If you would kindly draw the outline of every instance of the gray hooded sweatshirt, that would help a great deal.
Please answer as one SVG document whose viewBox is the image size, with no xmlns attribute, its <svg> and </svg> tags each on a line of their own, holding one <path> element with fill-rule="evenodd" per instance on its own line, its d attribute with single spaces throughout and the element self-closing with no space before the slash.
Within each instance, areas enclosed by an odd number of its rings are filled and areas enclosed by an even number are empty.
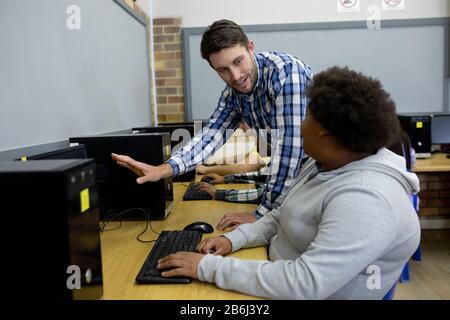
<svg viewBox="0 0 450 320">
<path fill-rule="evenodd" d="M 208 254 L 202 258 L 198 266 L 199 280 L 216 283 L 219 287 L 271 299 L 381 299 L 399 278 L 404 265 L 418 247 L 420 239 L 420 227 L 417 215 L 411 203 L 411 194 L 419 192 L 419 181 L 416 175 L 405 170 L 405 159 L 383 148 L 375 154 L 332 171 L 321 172 L 313 159 L 307 160 L 279 209 L 270 212 L 254 223 L 245 224 L 224 235 L 231 241 L 233 252 L 242 248 L 269 245 L 269 261 L 244 260 Z"/>
</svg>

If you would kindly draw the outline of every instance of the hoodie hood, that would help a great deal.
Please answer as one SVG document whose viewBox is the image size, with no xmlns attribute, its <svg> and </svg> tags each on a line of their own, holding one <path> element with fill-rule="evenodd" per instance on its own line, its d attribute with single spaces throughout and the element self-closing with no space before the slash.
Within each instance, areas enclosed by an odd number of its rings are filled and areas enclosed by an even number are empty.
<svg viewBox="0 0 450 320">
<path fill-rule="evenodd" d="M 420 184 L 417 175 L 406 170 L 406 163 L 404 158 L 396 154 L 385 148 L 380 148 L 377 153 L 361 160 L 352 162 L 338 169 L 326 172 L 319 173 L 320 178 L 329 179 L 337 175 L 353 171 L 367 170 L 390 176 L 399 182 L 403 187 L 407 193 L 414 194 L 420 192 Z"/>
</svg>

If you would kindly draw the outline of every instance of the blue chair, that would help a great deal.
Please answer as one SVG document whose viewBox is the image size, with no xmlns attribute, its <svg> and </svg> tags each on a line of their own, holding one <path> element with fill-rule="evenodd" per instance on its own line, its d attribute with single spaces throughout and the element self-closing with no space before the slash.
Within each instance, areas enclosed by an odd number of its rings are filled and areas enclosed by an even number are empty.
<svg viewBox="0 0 450 320">
<path fill-rule="evenodd" d="M 393 300 L 393 299 L 395 292 L 397 283 L 394 283 L 394 285 L 392 287 L 386 294 L 383 298 L 383 300 Z"/>
<path fill-rule="evenodd" d="M 402 283 L 407 282 L 410 280 L 409 271 L 409 262 L 406 262 L 406 263 L 402 271 L 399 281 Z M 411 196 L 413 206 L 417 214 L 419 211 L 419 199 L 417 194 L 415 194 Z M 413 260 L 417 261 L 421 261 L 421 254 L 420 243 L 419 245 L 412 257 Z"/>
<path fill-rule="evenodd" d="M 416 194 L 412 196 L 413 204 L 414 207 L 417 213 L 419 213 L 419 198 L 417 194 Z M 413 253 L 412 259 L 416 261 L 421 261 L 421 254 L 420 243 L 417 249 L 414 254 Z"/>
</svg>

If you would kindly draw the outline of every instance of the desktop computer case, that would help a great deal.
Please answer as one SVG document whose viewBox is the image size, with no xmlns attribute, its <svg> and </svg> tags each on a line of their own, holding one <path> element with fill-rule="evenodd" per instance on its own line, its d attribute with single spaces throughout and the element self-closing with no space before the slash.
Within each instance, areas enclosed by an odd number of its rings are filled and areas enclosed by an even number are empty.
<svg viewBox="0 0 450 320">
<path fill-rule="evenodd" d="M 141 184 L 136 183 L 136 174 L 129 169 L 120 166 L 111 159 L 110 153 L 105 150 L 101 139 L 110 139 L 114 141 L 119 136 L 122 142 L 131 141 L 137 142 L 133 134 L 128 135 L 110 135 L 75 137 L 70 137 L 70 143 L 76 143 L 85 144 L 88 158 L 94 158 L 97 163 L 97 183 L 99 191 L 100 215 L 100 220 L 162 220 L 171 212 L 173 205 L 173 186 L 171 177 L 154 182 L 148 182 Z M 150 142 L 151 146 L 140 145 L 140 147 L 133 150 L 135 154 L 127 154 L 130 150 L 122 150 L 119 142 L 113 152 L 128 155 L 137 160 L 156 166 L 162 164 L 170 158 L 170 136 L 166 133 L 148 133 L 140 135 L 143 141 Z M 135 208 L 143 209 L 148 215 L 139 210 L 129 210 Z M 115 214 L 126 212 L 117 216 Z M 117 181 L 114 179 L 123 179 Z"/>
<path fill-rule="evenodd" d="M 192 140 L 195 134 L 195 129 L 193 121 L 192 123 L 183 123 L 177 124 L 173 123 L 170 125 L 166 124 L 154 127 L 150 126 L 144 127 L 138 127 L 132 128 L 132 134 L 149 133 L 162 133 L 166 132 L 170 134 L 170 137 L 172 153 L 174 152 L 175 147 L 182 147 Z M 193 170 L 176 176 L 172 178 L 172 182 L 190 182 L 195 180 L 195 170 Z M 189 139 L 186 139 L 186 137 L 172 136 L 180 129 L 186 130 L 189 134 Z M 183 138 L 181 142 L 179 138 Z"/>
<path fill-rule="evenodd" d="M 91 160 L 38 160 L 25 162 L 13 161 L 0 161 L 0 177 L 2 200 L 2 220 L 4 227 L 12 230 L 3 258 L 10 271 L 6 278 L 14 283 L 14 288 L 21 297 L 30 297 L 40 299 L 100 299 L 103 294 L 102 268 L 100 244 L 99 225 L 98 199 L 95 181 L 95 163 Z"/>
<path fill-rule="evenodd" d="M 407 133 L 410 138 L 413 149 L 414 148 L 417 158 L 425 158 L 431 156 L 431 116 L 427 115 L 399 115 L 398 118 L 400 122 L 402 129 Z"/>
</svg>

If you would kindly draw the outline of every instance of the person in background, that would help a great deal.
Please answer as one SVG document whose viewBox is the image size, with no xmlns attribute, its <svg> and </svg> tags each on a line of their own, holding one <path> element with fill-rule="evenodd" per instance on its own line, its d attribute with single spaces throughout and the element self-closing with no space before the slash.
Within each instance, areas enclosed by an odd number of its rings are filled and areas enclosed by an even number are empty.
<svg viewBox="0 0 450 320">
<path fill-rule="evenodd" d="M 264 187 L 267 180 L 267 176 L 258 172 L 249 172 L 245 173 L 233 174 L 223 176 L 216 174 L 209 174 L 204 177 L 211 180 L 207 182 L 200 182 L 198 186 L 199 189 L 204 191 L 211 195 L 216 200 L 222 200 L 231 202 L 260 203 L 264 191 Z M 231 184 L 234 183 L 251 183 L 255 184 L 255 188 L 249 189 L 219 189 L 213 186 L 215 184 Z M 218 224 L 217 228 L 222 231 L 222 229 Z M 237 227 L 234 225 L 228 227 L 232 228 Z"/>
<path fill-rule="evenodd" d="M 203 165 L 199 165 L 196 170 L 198 174 L 202 175 L 215 174 L 222 176 L 233 174 L 235 174 L 258 171 L 267 164 L 261 160 L 256 160 L 258 161 L 254 161 L 247 163 L 239 163 L 233 164 L 217 165 L 207 166 Z"/>
<path fill-rule="evenodd" d="M 313 76 L 310 67 L 299 59 L 289 54 L 280 52 L 255 52 L 254 44 L 248 38 L 239 25 L 229 20 L 219 20 L 210 25 L 202 36 L 201 47 L 202 56 L 226 84 L 221 94 L 216 108 L 207 125 L 185 146 L 177 152 L 165 164 L 153 166 L 137 161 L 125 155 L 112 154 L 112 158 L 120 165 L 131 169 L 138 175 L 137 182 L 156 181 L 192 170 L 207 159 L 222 146 L 227 137 L 227 129 L 235 130 L 243 120 L 254 131 L 267 130 L 267 140 L 271 142 L 271 166 L 270 179 L 266 185 L 261 202 L 254 212 L 238 212 L 225 224 L 234 225 L 249 222 L 253 222 L 279 206 L 300 170 L 303 151 L 300 126 L 305 114 L 307 102 L 305 91 Z"/>
<path fill-rule="evenodd" d="M 411 141 L 407 133 L 400 127 L 399 127 L 397 139 L 387 148 L 397 154 L 405 158 L 406 170 L 411 172 L 414 165 L 416 161 L 414 148 L 413 150 L 412 146 Z"/>
<path fill-rule="evenodd" d="M 420 238 L 420 227 L 418 218 L 410 202 L 410 195 L 419 191 L 419 181 L 416 175 L 405 170 L 405 159 L 386 149 L 397 137 L 398 123 L 394 103 L 379 81 L 346 68 L 333 67 L 316 75 L 307 92 L 310 101 L 306 117 L 301 127 L 305 151 L 311 158 L 306 162 L 280 207 L 269 212 L 256 222 L 243 224 L 222 236 L 205 239 L 197 246 L 198 252 L 180 252 L 161 259 L 157 267 L 163 269 L 162 275 L 168 277 L 183 275 L 214 283 L 221 288 L 273 299 L 382 299 L 398 280 L 403 267 L 419 244 Z M 270 261 L 252 261 L 223 256 L 242 248 L 267 245 Z"/>
<path fill-rule="evenodd" d="M 196 170 L 197 174 L 203 175 L 212 174 L 217 174 L 223 176 L 227 175 L 257 171 L 266 166 L 267 166 L 270 161 L 270 157 L 261 157 L 258 151 L 257 142 L 257 138 L 245 122 L 242 122 L 239 127 L 222 148 L 231 143 L 242 143 L 242 138 L 244 138 L 245 150 L 248 152 L 245 157 L 244 161 L 235 161 L 229 162 L 223 161 L 219 164 L 215 163 L 214 159 L 218 153 L 213 154 L 213 162 L 210 157 L 203 163 L 197 166 Z M 232 150 L 231 153 L 239 147 L 233 145 L 229 148 L 225 148 L 225 150 Z M 233 142 L 233 137 L 235 138 Z"/>
</svg>

